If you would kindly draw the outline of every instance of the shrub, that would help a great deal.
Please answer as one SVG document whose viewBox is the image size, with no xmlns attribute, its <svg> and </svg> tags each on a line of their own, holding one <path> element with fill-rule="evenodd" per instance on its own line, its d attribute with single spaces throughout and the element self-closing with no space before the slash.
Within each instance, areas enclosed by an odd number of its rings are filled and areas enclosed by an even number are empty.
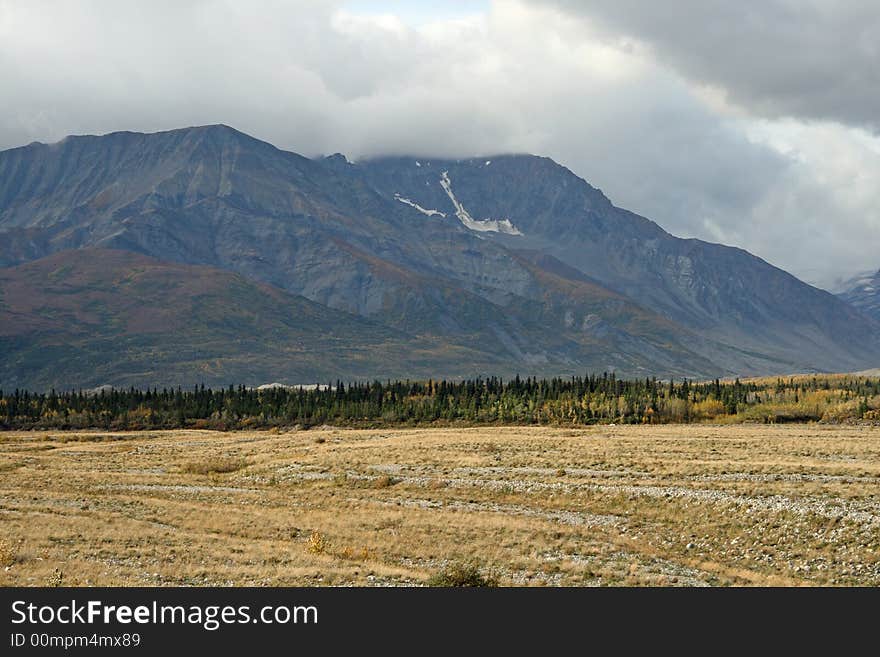
<svg viewBox="0 0 880 657">
<path fill-rule="evenodd" d="M 324 534 L 318 531 L 313 531 L 307 541 L 307 551 L 312 554 L 322 554 L 326 552 L 329 546 L 329 542 Z"/>
<path fill-rule="evenodd" d="M 63 584 L 63 573 L 60 569 L 56 568 L 53 573 L 50 577 L 47 582 L 47 587 L 61 587 Z"/>
<path fill-rule="evenodd" d="M 726 409 L 723 401 L 712 399 L 706 399 L 693 405 L 691 411 L 693 417 L 697 419 L 710 419 L 726 414 Z"/>
<path fill-rule="evenodd" d="M 374 480 L 373 485 L 374 488 L 387 488 L 396 484 L 399 480 L 396 479 L 389 475 L 386 474 L 381 476 Z"/>
<path fill-rule="evenodd" d="M 11 566 L 16 560 L 16 553 L 12 544 L 7 539 L 0 539 L 0 567 Z"/>
<path fill-rule="evenodd" d="M 479 565 L 473 562 L 466 563 L 452 563 L 439 572 L 431 576 L 427 581 L 427 585 L 433 587 L 493 587 L 498 586 L 498 578 L 491 573 L 484 575 L 481 571 Z"/>
<path fill-rule="evenodd" d="M 364 561 L 369 560 L 374 558 L 373 552 L 368 547 L 354 548 L 346 546 L 337 554 L 342 558 L 347 560 Z"/>
</svg>

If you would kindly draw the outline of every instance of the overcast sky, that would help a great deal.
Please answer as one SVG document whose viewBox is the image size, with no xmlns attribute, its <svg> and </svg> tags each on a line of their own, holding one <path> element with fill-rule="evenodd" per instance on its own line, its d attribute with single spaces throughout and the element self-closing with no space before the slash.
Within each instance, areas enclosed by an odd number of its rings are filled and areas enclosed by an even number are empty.
<svg viewBox="0 0 880 657">
<path fill-rule="evenodd" d="M 526 152 L 551 156 L 605 192 L 617 204 L 654 219 L 672 233 L 740 246 L 811 282 L 830 288 L 841 278 L 880 267 L 880 5 L 874 0 L 665 0 L 467 0 L 440 2 L 377 0 L 220 0 L 80 1 L 0 0 L 0 149 L 68 135 L 126 130 L 149 131 L 221 122 L 306 156 L 341 151 L 353 158 L 396 153 L 449 156 Z"/>
</svg>

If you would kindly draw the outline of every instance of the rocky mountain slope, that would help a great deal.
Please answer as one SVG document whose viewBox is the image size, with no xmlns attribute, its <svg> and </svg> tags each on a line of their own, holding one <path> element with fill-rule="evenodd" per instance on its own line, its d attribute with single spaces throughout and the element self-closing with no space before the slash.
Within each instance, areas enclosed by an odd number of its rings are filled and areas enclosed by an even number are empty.
<svg viewBox="0 0 880 657">
<path fill-rule="evenodd" d="M 857 277 L 843 286 L 844 290 L 838 295 L 841 299 L 852 305 L 880 322 L 880 269 L 875 273 Z"/>
<path fill-rule="evenodd" d="M 339 311 L 401 337 L 396 352 L 373 369 L 344 367 L 347 361 L 321 360 L 318 346 L 312 378 L 390 376 L 390 370 L 416 376 L 438 367 L 448 376 L 513 372 L 555 374 L 612 369 L 629 375 L 694 376 L 867 368 L 880 364 L 879 325 L 843 302 L 738 249 L 674 238 L 651 221 L 615 207 L 596 189 L 545 157 L 513 156 L 457 161 L 387 158 L 352 164 L 340 155 L 312 160 L 280 149 L 224 126 L 208 126 L 153 134 L 117 133 L 99 137 L 70 137 L 55 145 L 34 144 L 0 153 L 0 265 L 19 276 L 25 263 L 56 254 L 94 248 L 128 251 L 171 263 L 207 266 L 285 291 L 278 308 L 310 300 L 328 312 Z M 232 369 L 221 375 L 256 382 L 295 377 L 254 368 L 248 372 Z M 448 354 L 417 361 L 424 344 L 464 350 L 458 360 Z M 377 348 L 354 324 L 344 341 L 369 353 Z M 93 280 L 117 281 L 118 267 L 92 273 Z M 22 358 L 16 380 L 28 382 L 28 358 Z M 117 323 L 126 311 L 116 306 Z M 113 375 L 124 378 L 124 365 Z"/>
<path fill-rule="evenodd" d="M 721 366 L 734 371 L 793 371 L 803 369 L 850 369 L 867 359 L 876 359 L 880 346 L 877 325 L 826 292 L 813 287 L 741 249 L 672 236 L 647 219 L 616 207 L 598 190 L 548 158 L 515 155 L 454 161 L 383 158 L 361 164 L 372 184 L 391 198 L 428 212 L 457 218 L 463 206 L 487 237 L 512 249 L 531 248 L 550 254 L 594 280 L 702 336 L 707 342 L 689 343 Z"/>
<path fill-rule="evenodd" d="M 462 345 L 409 336 L 372 321 L 318 304 L 231 272 L 210 267 L 173 264 L 125 251 L 87 248 L 65 251 L 0 272 L 0 387 L 58 388 L 132 385 L 189 386 L 196 382 L 211 385 L 258 381 L 329 382 L 335 372 L 347 378 L 369 378 L 379 371 L 398 378 L 414 374 L 427 377 L 442 371 L 448 376 L 462 370 L 477 372 L 503 367 L 505 363 Z"/>
</svg>

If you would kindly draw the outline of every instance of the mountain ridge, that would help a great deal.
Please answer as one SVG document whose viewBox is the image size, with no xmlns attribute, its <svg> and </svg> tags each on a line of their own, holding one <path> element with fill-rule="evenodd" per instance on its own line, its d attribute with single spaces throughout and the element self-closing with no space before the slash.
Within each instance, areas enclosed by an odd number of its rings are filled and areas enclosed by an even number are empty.
<svg viewBox="0 0 880 657">
<path fill-rule="evenodd" d="M 150 134 L 127 132 L 70 138 L 54 144 L 0 151 L 0 266 L 12 267 L 60 252 L 86 248 L 121 249 L 172 263 L 209 266 L 261 281 L 332 309 L 351 313 L 410 336 L 472 346 L 502 369 L 545 374 L 582 372 L 586 367 L 642 375 L 704 376 L 866 368 L 880 364 L 880 324 L 741 249 L 674 237 L 650 220 L 614 206 L 602 192 L 549 158 L 525 155 L 499 155 L 461 160 L 400 157 L 349 162 L 343 155 L 308 159 L 220 124 Z"/>
</svg>

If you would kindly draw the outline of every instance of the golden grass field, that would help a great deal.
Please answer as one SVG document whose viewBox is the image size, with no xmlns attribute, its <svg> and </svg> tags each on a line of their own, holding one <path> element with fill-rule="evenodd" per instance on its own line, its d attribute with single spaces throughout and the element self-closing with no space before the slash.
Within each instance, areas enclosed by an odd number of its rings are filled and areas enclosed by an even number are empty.
<svg viewBox="0 0 880 657">
<path fill-rule="evenodd" d="M 880 585 L 880 427 L 807 425 L 749 426 L 680 426 L 601 426 L 579 429 L 526 427 L 246 432 L 170 431 L 119 433 L 12 432 L 0 434 L 0 585 L 295 585 L 419 585 L 451 564 L 476 562 L 503 585 Z"/>
</svg>

